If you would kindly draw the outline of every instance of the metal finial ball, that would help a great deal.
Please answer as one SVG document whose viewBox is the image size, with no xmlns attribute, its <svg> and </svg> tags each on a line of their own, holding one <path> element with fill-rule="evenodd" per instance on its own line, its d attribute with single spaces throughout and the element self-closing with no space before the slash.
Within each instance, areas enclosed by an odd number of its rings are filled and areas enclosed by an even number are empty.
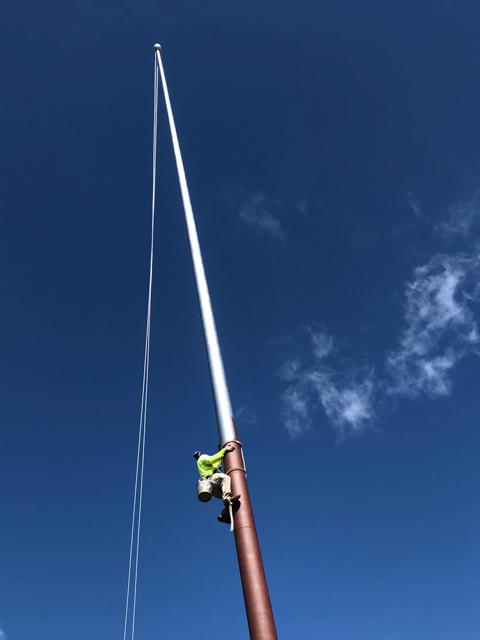
<svg viewBox="0 0 480 640">
<path fill-rule="evenodd" d="M 159 50 L 160 52 L 161 48 L 161 45 L 157 43 L 154 46 L 154 50 Z"/>
</svg>

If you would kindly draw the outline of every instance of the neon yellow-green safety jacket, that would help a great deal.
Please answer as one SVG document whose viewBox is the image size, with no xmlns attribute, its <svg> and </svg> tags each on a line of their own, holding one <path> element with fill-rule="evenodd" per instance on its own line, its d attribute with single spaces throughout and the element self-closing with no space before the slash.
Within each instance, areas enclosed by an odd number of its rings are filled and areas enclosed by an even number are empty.
<svg viewBox="0 0 480 640">
<path fill-rule="evenodd" d="M 197 461 L 197 465 L 200 477 L 203 479 L 207 478 L 216 473 L 220 472 L 221 467 L 224 455 L 227 452 L 226 449 L 221 449 L 219 452 L 211 456 L 204 454 L 200 455 Z"/>
</svg>

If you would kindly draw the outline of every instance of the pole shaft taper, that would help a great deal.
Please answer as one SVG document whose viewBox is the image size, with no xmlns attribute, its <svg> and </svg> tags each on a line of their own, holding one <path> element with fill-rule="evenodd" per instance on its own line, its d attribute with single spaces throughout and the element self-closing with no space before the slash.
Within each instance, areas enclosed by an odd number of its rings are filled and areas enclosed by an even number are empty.
<svg viewBox="0 0 480 640">
<path fill-rule="evenodd" d="M 224 470 L 232 476 L 232 493 L 241 495 L 240 507 L 234 517 L 236 547 L 250 636 L 251 640 L 278 640 L 253 513 L 244 466 L 244 461 L 234 422 L 229 394 L 201 252 L 180 148 L 164 70 L 160 52 L 160 45 L 155 45 L 155 55 L 161 77 L 185 215 L 205 338 L 220 439 L 221 444 L 236 441 L 235 450 L 224 457 Z"/>
</svg>

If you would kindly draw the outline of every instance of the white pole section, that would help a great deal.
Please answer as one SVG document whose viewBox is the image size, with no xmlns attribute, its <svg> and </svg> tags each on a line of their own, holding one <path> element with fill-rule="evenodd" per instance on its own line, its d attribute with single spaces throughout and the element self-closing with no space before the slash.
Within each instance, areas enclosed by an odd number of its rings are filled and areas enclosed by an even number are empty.
<svg viewBox="0 0 480 640">
<path fill-rule="evenodd" d="M 161 46 L 157 43 L 154 48 L 161 77 L 176 163 L 188 234 L 203 325 L 216 409 L 220 439 L 221 443 L 236 440 L 236 436 L 230 399 L 223 364 L 203 262 L 185 172 L 173 114 L 164 70 L 160 54 Z"/>
</svg>

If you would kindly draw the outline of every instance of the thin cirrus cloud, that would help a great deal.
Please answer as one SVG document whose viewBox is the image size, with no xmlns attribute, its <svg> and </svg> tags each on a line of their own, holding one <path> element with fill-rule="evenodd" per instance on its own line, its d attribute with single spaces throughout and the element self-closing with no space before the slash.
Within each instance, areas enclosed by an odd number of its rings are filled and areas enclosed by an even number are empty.
<svg viewBox="0 0 480 640">
<path fill-rule="evenodd" d="M 302 364 L 299 359 L 289 358 L 282 366 L 280 375 L 287 385 L 281 397 L 283 423 L 290 436 L 294 438 L 312 429 L 318 409 L 322 409 L 334 428 L 339 439 L 361 432 L 373 418 L 375 386 L 373 372 L 367 369 L 357 370 L 352 367 L 342 370 L 334 365 L 335 356 L 334 339 L 324 331 L 316 331 L 310 328 L 308 332 L 310 351 L 308 364 Z"/>
<path fill-rule="evenodd" d="M 258 421 L 258 417 L 254 410 L 242 403 L 235 411 L 235 417 L 236 421 L 244 426 L 248 427 L 256 425 Z"/>
<path fill-rule="evenodd" d="M 296 196 L 291 196 L 281 200 L 261 191 L 248 191 L 243 188 L 226 194 L 226 200 L 230 207 L 235 213 L 238 221 L 241 225 L 259 236 L 269 238 L 282 244 L 287 244 L 288 236 L 284 221 L 291 213 L 303 217 L 308 216 L 307 202 L 303 199 Z"/>
<path fill-rule="evenodd" d="M 412 399 L 422 394 L 431 397 L 448 395 L 452 389 L 453 371 L 461 359 L 470 354 L 480 354 L 480 335 L 475 315 L 476 307 L 480 301 L 480 256 L 477 252 L 469 254 L 439 254 L 423 265 L 416 268 L 404 291 L 404 322 L 395 348 L 386 354 L 384 361 L 378 372 L 371 366 L 338 365 L 334 338 L 324 331 L 308 329 L 308 359 L 306 363 L 292 356 L 282 366 L 280 374 L 286 385 L 281 397 L 283 423 L 290 436 L 294 438 L 312 429 L 321 411 L 335 429 L 338 441 L 361 433 L 374 422 L 379 404 L 394 396 Z"/>
<path fill-rule="evenodd" d="M 479 282 L 480 270 L 480 256 L 473 254 L 463 255 L 437 255 L 425 265 L 415 269 L 412 281 L 407 283 L 405 294 L 404 328 L 399 338 L 397 348 L 386 356 L 387 381 L 386 389 L 389 394 L 398 394 L 414 397 L 423 393 L 433 396 L 450 394 L 452 383 L 452 370 L 461 358 L 468 354 L 477 352 L 479 343 L 479 333 L 474 311 L 480 296 Z"/>
<path fill-rule="evenodd" d="M 476 189 L 471 197 L 467 199 L 459 201 L 449 207 L 446 218 L 436 225 L 436 231 L 445 237 L 461 236 L 466 237 L 480 218 L 480 189 Z"/>
<path fill-rule="evenodd" d="M 277 202 L 260 192 L 242 194 L 238 211 L 238 220 L 256 232 L 260 234 L 269 236 L 285 244 L 287 237 L 286 232 L 279 216 L 279 207 Z"/>
<path fill-rule="evenodd" d="M 424 216 L 423 210 L 419 198 L 411 191 L 407 191 L 406 196 L 406 201 L 408 206 L 411 210 L 415 216 L 420 217 Z"/>
</svg>

